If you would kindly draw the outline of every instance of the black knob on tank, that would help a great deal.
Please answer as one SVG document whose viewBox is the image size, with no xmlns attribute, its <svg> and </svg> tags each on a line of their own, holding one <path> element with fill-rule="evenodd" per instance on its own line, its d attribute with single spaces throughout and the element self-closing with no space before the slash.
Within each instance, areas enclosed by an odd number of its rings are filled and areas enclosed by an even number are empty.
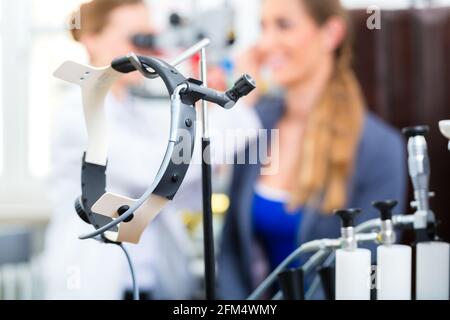
<svg viewBox="0 0 450 320">
<path fill-rule="evenodd" d="M 361 213 L 361 209 L 346 209 L 342 210 L 335 210 L 334 214 L 340 217 L 342 221 L 342 227 L 345 228 L 354 227 L 355 225 L 354 218 Z"/>
<path fill-rule="evenodd" d="M 386 201 L 380 201 L 374 202 L 373 201 L 372 206 L 377 209 L 380 213 L 381 220 L 385 221 L 388 220 L 392 220 L 392 216 L 393 216 L 392 210 L 397 206 L 398 202 L 394 200 L 388 200 Z"/>
<path fill-rule="evenodd" d="M 408 127 L 403 129 L 402 132 L 405 136 L 405 137 L 410 138 L 417 136 L 423 136 L 427 135 L 430 130 L 431 129 L 427 126 L 415 126 L 413 127 Z"/>
</svg>

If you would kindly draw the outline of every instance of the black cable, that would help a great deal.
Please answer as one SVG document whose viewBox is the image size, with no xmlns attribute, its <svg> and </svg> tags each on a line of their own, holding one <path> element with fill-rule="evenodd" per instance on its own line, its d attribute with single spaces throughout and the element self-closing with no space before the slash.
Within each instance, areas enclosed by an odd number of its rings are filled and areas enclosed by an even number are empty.
<svg viewBox="0 0 450 320">
<path fill-rule="evenodd" d="M 136 301 L 140 300 L 140 296 L 139 289 L 136 278 L 136 276 L 133 263 L 130 256 L 128 251 L 122 243 L 118 244 L 118 245 L 123 251 L 127 259 L 131 275 L 132 279 L 133 293 L 133 300 L 137 300 Z"/>
</svg>

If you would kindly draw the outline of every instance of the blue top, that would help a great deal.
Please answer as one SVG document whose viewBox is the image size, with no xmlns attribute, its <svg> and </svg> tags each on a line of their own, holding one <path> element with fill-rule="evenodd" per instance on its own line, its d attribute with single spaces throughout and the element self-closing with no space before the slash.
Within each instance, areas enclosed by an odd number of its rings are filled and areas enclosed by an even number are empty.
<svg viewBox="0 0 450 320">
<path fill-rule="evenodd" d="M 302 216 L 302 209 L 291 212 L 287 210 L 287 202 L 279 197 L 277 198 L 267 196 L 257 190 L 254 195 L 252 210 L 252 216 L 255 235 L 262 245 L 269 260 L 270 267 L 272 271 L 298 247 L 299 237 L 299 231 L 301 226 Z M 289 267 L 299 267 L 298 262 Z"/>
</svg>

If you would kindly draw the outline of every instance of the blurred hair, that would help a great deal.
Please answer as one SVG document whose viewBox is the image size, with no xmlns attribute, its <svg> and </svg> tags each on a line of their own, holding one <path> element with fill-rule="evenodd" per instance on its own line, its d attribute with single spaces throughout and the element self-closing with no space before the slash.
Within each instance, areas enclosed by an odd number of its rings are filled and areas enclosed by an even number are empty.
<svg viewBox="0 0 450 320">
<path fill-rule="evenodd" d="M 320 200 L 320 208 L 323 213 L 330 214 L 336 209 L 345 208 L 347 201 L 347 193 L 348 183 L 353 171 L 357 148 L 363 125 L 365 103 L 360 86 L 352 69 L 353 45 L 353 38 L 351 22 L 348 12 L 343 8 L 339 0 L 302 0 L 310 14 L 319 26 L 324 25 L 331 18 L 336 17 L 342 19 L 347 25 L 347 35 L 335 53 L 335 62 L 333 74 L 318 105 L 314 107 L 309 117 L 306 128 L 303 145 L 298 165 L 298 178 L 291 205 L 292 209 L 301 205 L 312 205 Z"/>
<path fill-rule="evenodd" d="M 74 28 L 70 31 L 72 36 L 75 41 L 80 41 L 81 36 L 84 34 L 97 34 L 102 32 L 104 28 L 108 25 L 111 12 L 120 7 L 124 6 L 140 4 L 145 4 L 145 0 L 91 0 L 91 1 L 81 4 L 78 10 L 70 15 L 71 21 L 75 21 L 76 15 L 80 15 L 81 23 L 81 28 L 79 29 Z"/>
</svg>

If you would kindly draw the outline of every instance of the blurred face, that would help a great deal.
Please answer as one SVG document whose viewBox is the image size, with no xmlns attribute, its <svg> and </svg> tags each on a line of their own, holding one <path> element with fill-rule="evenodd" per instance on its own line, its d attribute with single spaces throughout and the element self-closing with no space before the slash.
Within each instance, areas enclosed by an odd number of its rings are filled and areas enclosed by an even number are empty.
<svg viewBox="0 0 450 320">
<path fill-rule="evenodd" d="M 136 34 L 147 33 L 153 33 L 155 30 L 150 20 L 150 14 L 148 8 L 142 4 L 136 5 L 128 5 L 119 7 L 112 11 L 109 17 L 109 24 L 105 27 L 101 33 L 93 35 L 87 35 L 83 36 L 81 41 L 86 47 L 89 53 L 92 63 L 96 66 L 105 66 L 111 63 L 112 60 L 120 56 L 124 56 L 131 52 L 150 56 L 152 52 L 140 50 L 133 45 L 131 41 L 131 37 Z M 138 73 L 131 73 L 126 76 L 121 78 L 122 84 L 129 85 L 136 84 L 140 82 L 142 78 Z"/>
<path fill-rule="evenodd" d="M 323 64 L 333 60 L 333 55 L 334 49 L 330 44 L 325 27 L 318 26 L 314 20 L 309 14 L 302 0 L 264 0 L 262 10 L 262 36 L 260 40 L 259 47 L 261 51 L 262 59 L 272 72 L 273 78 L 278 84 L 284 87 L 289 87 L 308 80 Z"/>
</svg>

